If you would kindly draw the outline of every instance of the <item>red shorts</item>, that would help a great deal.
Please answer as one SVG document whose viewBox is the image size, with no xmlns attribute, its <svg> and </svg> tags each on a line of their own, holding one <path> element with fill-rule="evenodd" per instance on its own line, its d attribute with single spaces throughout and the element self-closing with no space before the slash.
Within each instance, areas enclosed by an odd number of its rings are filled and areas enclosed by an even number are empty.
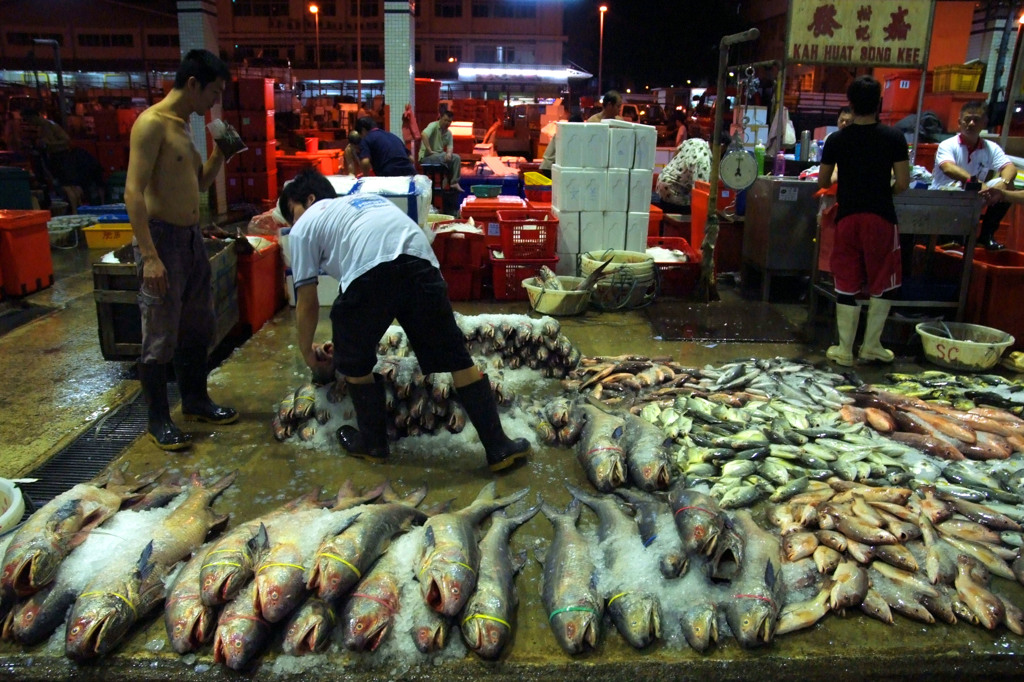
<svg viewBox="0 0 1024 682">
<path fill-rule="evenodd" d="M 863 292 L 875 297 L 900 286 L 902 281 L 901 254 L 898 227 L 880 216 L 870 213 L 860 213 L 844 217 L 837 223 L 834 243 L 829 265 L 835 281 L 835 291 L 839 294 L 858 295 Z"/>
</svg>

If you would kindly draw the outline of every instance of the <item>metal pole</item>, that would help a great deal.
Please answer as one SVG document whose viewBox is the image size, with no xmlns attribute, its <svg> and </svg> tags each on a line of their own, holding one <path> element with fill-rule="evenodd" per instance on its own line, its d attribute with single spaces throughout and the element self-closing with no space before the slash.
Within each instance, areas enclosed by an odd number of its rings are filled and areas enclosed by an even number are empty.
<svg viewBox="0 0 1024 682">
<path fill-rule="evenodd" d="M 604 22 L 604 18 L 608 8 L 605 4 L 599 7 L 600 26 L 599 39 L 599 63 L 597 89 L 597 94 L 599 98 L 602 95 L 603 91 L 603 44 Z"/>
<path fill-rule="evenodd" d="M 1014 51 L 1012 74 L 1009 84 L 1004 94 L 1005 109 L 1000 136 L 1000 147 L 1005 149 L 1016 99 L 1021 87 L 1022 80 L 1021 39 L 1021 30 L 1022 24 L 1018 21 L 1017 39 Z"/>
<path fill-rule="evenodd" d="M 58 123 L 63 127 L 65 120 L 65 99 L 59 41 L 52 39 L 41 39 L 37 38 L 32 40 L 36 44 L 49 45 L 53 47 L 55 55 L 55 64 L 58 83 L 58 104 L 59 108 L 58 115 Z M 38 75 L 37 77 L 37 89 L 38 87 Z"/>
<path fill-rule="evenodd" d="M 361 107 L 363 103 L 362 94 L 362 60 L 361 37 L 361 0 L 355 0 L 356 8 L 357 32 L 357 99 Z"/>
<path fill-rule="evenodd" d="M 316 58 L 318 74 L 318 96 L 322 96 L 322 81 L 321 60 L 321 56 L 319 30 L 319 11 L 315 15 L 316 51 Z"/>
</svg>

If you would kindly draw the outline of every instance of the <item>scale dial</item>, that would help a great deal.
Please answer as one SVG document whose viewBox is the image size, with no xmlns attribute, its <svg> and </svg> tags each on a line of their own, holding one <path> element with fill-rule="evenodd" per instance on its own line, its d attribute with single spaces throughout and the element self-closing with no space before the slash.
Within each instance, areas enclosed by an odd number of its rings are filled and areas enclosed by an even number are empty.
<svg viewBox="0 0 1024 682">
<path fill-rule="evenodd" d="M 724 156 L 719 165 L 719 178 L 727 186 L 736 190 L 743 190 L 752 185 L 756 179 L 758 173 L 756 160 L 753 155 L 743 150 L 733 149 Z"/>
</svg>

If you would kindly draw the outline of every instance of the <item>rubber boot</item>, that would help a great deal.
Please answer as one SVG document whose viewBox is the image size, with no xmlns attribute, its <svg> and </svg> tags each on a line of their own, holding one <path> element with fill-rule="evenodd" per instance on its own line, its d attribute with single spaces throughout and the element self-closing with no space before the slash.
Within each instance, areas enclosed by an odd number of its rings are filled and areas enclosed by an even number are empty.
<svg viewBox="0 0 1024 682">
<path fill-rule="evenodd" d="M 205 347 L 180 348 L 175 354 L 174 366 L 180 393 L 183 418 L 190 421 L 202 421 L 215 424 L 229 424 L 238 420 L 238 413 L 234 409 L 217 405 L 210 399 L 207 389 L 207 352 Z"/>
<path fill-rule="evenodd" d="M 981 246 L 988 250 L 1002 250 L 1005 248 L 1003 244 L 995 241 L 994 235 L 998 225 L 991 227 L 983 223 L 979 237 L 977 242 L 977 246 Z"/>
<path fill-rule="evenodd" d="M 488 377 L 485 373 L 480 380 L 457 389 L 458 398 L 466 412 L 469 419 L 476 429 L 485 448 L 488 465 L 491 470 L 497 472 L 508 468 L 525 459 L 530 450 L 530 443 L 524 438 L 509 439 L 502 428 L 497 409 L 497 404 Z"/>
<path fill-rule="evenodd" d="M 859 322 L 860 308 L 856 305 L 850 305 L 836 304 L 836 317 L 839 340 L 839 345 L 830 346 L 825 354 L 827 358 L 839 365 L 848 367 L 854 365 L 853 347 Z"/>
<path fill-rule="evenodd" d="M 139 362 L 138 373 L 148 408 L 147 436 L 161 449 L 171 451 L 185 449 L 191 445 L 191 437 L 178 429 L 171 419 L 167 393 L 167 364 L 147 364 Z"/>
<path fill-rule="evenodd" d="M 882 298 L 872 297 L 868 306 L 863 342 L 859 352 L 859 359 L 867 361 L 879 361 L 887 363 L 892 362 L 895 356 L 893 352 L 882 347 L 880 338 L 891 307 L 891 301 Z"/>
<path fill-rule="evenodd" d="M 357 384 L 349 382 L 347 385 L 356 415 L 357 428 L 347 424 L 339 428 L 337 435 L 340 443 L 350 456 L 373 461 L 385 461 L 390 454 L 386 426 L 386 403 L 385 388 L 382 377 L 374 373 L 374 382 L 370 384 Z"/>
</svg>

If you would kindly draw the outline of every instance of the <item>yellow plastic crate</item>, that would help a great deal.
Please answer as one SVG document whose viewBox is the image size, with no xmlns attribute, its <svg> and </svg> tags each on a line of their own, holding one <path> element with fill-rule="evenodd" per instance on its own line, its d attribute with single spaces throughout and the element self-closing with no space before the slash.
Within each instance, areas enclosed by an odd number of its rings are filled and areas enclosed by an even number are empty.
<svg viewBox="0 0 1024 682">
<path fill-rule="evenodd" d="M 552 186 L 552 180 L 544 175 L 540 173 L 532 171 L 528 171 L 524 173 L 524 180 L 526 185 L 533 186 Z"/>
<path fill-rule="evenodd" d="M 132 229 L 130 223 L 104 223 L 82 228 L 88 248 L 98 248 L 113 249 L 130 243 L 133 237 Z"/>
<path fill-rule="evenodd" d="M 934 92 L 977 92 L 984 66 L 980 63 L 974 64 L 960 64 L 937 66 L 934 71 Z"/>
</svg>

